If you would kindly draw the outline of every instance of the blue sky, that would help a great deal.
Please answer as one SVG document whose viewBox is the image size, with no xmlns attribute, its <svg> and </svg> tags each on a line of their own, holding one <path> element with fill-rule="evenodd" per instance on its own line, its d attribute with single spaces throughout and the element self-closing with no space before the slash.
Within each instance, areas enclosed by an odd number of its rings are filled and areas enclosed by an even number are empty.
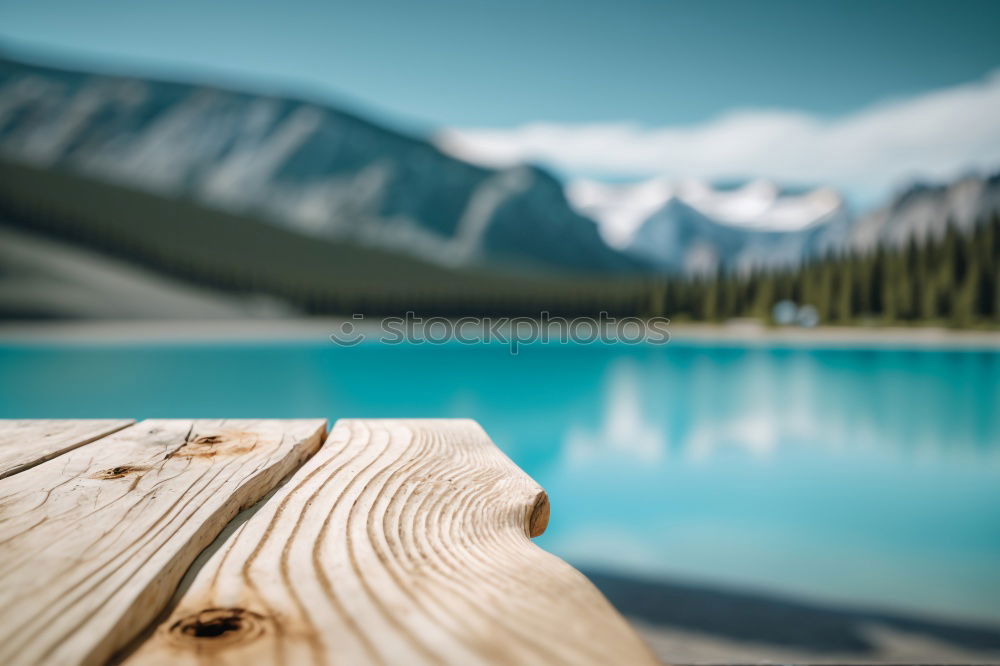
<svg viewBox="0 0 1000 666">
<path fill-rule="evenodd" d="M 512 130 L 537 122 L 559 127 L 697 128 L 737 113 L 771 111 L 808 117 L 813 124 L 836 123 L 901 100 L 986 80 L 1000 63 L 1000 2 L 824 2 L 506 1 L 332 2 L 116 1 L 0 0 L 0 42 L 20 53 L 73 56 L 73 62 L 184 77 L 229 78 L 340 101 L 403 128 L 425 133 L 441 127 Z M 545 162 L 565 173 L 594 173 L 629 177 L 679 169 L 654 160 L 605 168 L 525 146 L 515 157 Z M 727 175 L 722 165 L 708 170 L 707 177 L 752 176 L 743 165 Z M 470 159 L 485 144 L 470 132 L 465 146 Z M 990 148 L 975 160 L 987 163 L 994 158 Z M 805 183 L 826 176 L 802 173 Z"/>
</svg>

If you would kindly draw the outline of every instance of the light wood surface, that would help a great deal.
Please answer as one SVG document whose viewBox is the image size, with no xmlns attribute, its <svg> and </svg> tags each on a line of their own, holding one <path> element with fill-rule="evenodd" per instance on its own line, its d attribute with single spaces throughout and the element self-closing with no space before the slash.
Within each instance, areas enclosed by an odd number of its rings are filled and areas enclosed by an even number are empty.
<svg viewBox="0 0 1000 666">
<path fill-rule="evenodd" d="M 475 422 L 466 420 L 345 420 L 338 422 L 325 445 L 207 560 L 170 614 L 125 662 L 129 666 L 149 664 L 526 664 L 651 664 L 657 661 L 631 628 L 582 574 L 529 541 L 546 528 L 549 502 L 543 490 L 499 451 Z"/>
<path fill-rule="evenodd" d="M 0 479 L 10 476 L 106 435 L 126 427 L 135 422 L 130 419 L 64 419 L 22 420 L 0 419 Z"/>
<path fill-rule="evenodd" d="M 325 420 L 275 421 L 150 420 L 85 445 L 0 481 L 0 664 L 97 664 L 105 661 L 150 623 L 170 598 L 187 567 L 240 509 L 254 503 L 317 449 L 325 432 Z"/>
</svg>

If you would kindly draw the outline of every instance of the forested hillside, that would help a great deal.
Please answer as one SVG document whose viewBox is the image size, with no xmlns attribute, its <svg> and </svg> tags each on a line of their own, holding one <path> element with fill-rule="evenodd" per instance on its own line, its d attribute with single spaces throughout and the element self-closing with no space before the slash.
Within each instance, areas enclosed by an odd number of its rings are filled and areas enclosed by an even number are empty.
<svg viewBox="0 0 1000 666">
<path fill-rule="evenodd" d="M 602 310 L 621 314 L 648 311 L 651 279 L 625 276 L 576 276 L 523 268 L 515 272 L 489 268 L 444 267 L 419 258 L 353 242 L 318 238 L 268 223 L 262 213 L 237 215 L 215 210 L 185 198 L 168 198 L 87 178 L 61 169 L 41 169 L 0 161 L 0 224 L 78 245 L 188 283 L 238 295 L 265 295 L 279 300 L 306 314 L 400 314 L 410 310 L 427 315 L 503 314 L 531 316 L 545 310 L 567 315 L 596 313 Z"/>
<path fill-rule="evenodd" d="M 384 250 L 307 237 L 262 222 L 253 217 L 228 215 L 187 201 L 166 199 L 50 170 L 44 171 L 0 163 L 0 213 L 9 225 L 80 244 L 193 284 L 241 294 L 261 294 L 277 298 L 301 311 L 314 314 L 400 314 L 409 310 L 430 315 L 536 315 L 543 311 L 565 315 L 595 315 L 603 310 L 616 315 L 665 316 L 674 320 L 717 321 L 752 316 L 769 322 L 774 305 L 784 300 L 815 307 L 820 324 L 928 324 L 967 327 L 1000 324 L 1000 217 L 994 216 L 968 229 L 949 224 L 945 233 L 897 247 L 882 245 L 873 251 L 858 250 L 811 261 L 798 268 L 747 273 L 722 272 L 711 278 L 672 277 L 590 278 L 523 272 L 512 274 L 466 269 L 448 269 Z"/>
<path fill-rule="evenodd" d="M 943 324 L 962 327 L 1000 324 L 1000 216 L 995 215 L 965 232 L 949 222 L 944 235 L 921 242 L 912 239 L 902 247 L 879 246 L 873 251 L 832 255 L 792 270 L 760 271 L 742 276 L 721 274 L 709 279 L 670 281 L 663 285 L 662 310 L 670 316 L 703 320 L 723 320 L 735 317 L 751 316 L 769 320 L 775 303 L 785 300 L 814 307 L 821 323 L 844 324 Z"/>
</svg>

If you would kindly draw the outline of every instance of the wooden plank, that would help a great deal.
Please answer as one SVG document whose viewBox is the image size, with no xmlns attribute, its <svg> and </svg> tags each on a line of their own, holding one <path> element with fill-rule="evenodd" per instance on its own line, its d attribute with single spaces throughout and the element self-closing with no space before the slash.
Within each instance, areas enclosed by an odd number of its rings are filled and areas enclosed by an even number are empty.
<svg viewBox="0 0 1000 666">
<path fill-rule="evenodd" d="M 543 490 L 498 450 L 474 420 L 343 420 L 338 422 L 325 445 L 208 559 L 172 612 L 124 663 L 128 666 L 155 664 L 513 664 L 658 664 L 644 643 L 584 575 L 529 541 L 546 528 L 549 503 Z"/>
<path fill-rule="evenodd" d="M 55 419 L 33 420 L 0 419 L 0 479 L 5 478 L 126 427 L 135 421 L 130 419 Z"/>
<path fill-rule="evenodd" d="M 0 664 L 101 664 L 151 622 L 169 600 L 189 564 L 239 510 L 255 502 L 319 447 L 327 423 L 323 420 L 267 421 L 149 420 L 0 481 Z"/>
</svg>

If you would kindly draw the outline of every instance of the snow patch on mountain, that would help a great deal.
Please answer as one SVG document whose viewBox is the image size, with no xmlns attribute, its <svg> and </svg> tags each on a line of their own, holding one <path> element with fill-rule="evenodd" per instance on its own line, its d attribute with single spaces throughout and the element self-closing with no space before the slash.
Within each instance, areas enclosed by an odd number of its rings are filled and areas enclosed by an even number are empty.
<svg viewBox="0 0 1000 666">
<path fill-rule="evenodd" d="M 790 192 L 767 180 L 754 180 L 734 188 L 714 187 L 703 180 L 689 179 L 676 181 L 664 178 L 655 178 L 637 183 L 611 184 L 590 180 L 575 180 L 567 186 L 567 199 L 579 212 L 596 220 L 605 239 L 615 247 L 627 247 L 641 226 L 674 199 L 718 224 L 749 230 L 790 232 L 803 230 L 831 217 L 844 208 L 844 199 L 835 191 L 826 187 L 800 192 Z"/>
</svg>

